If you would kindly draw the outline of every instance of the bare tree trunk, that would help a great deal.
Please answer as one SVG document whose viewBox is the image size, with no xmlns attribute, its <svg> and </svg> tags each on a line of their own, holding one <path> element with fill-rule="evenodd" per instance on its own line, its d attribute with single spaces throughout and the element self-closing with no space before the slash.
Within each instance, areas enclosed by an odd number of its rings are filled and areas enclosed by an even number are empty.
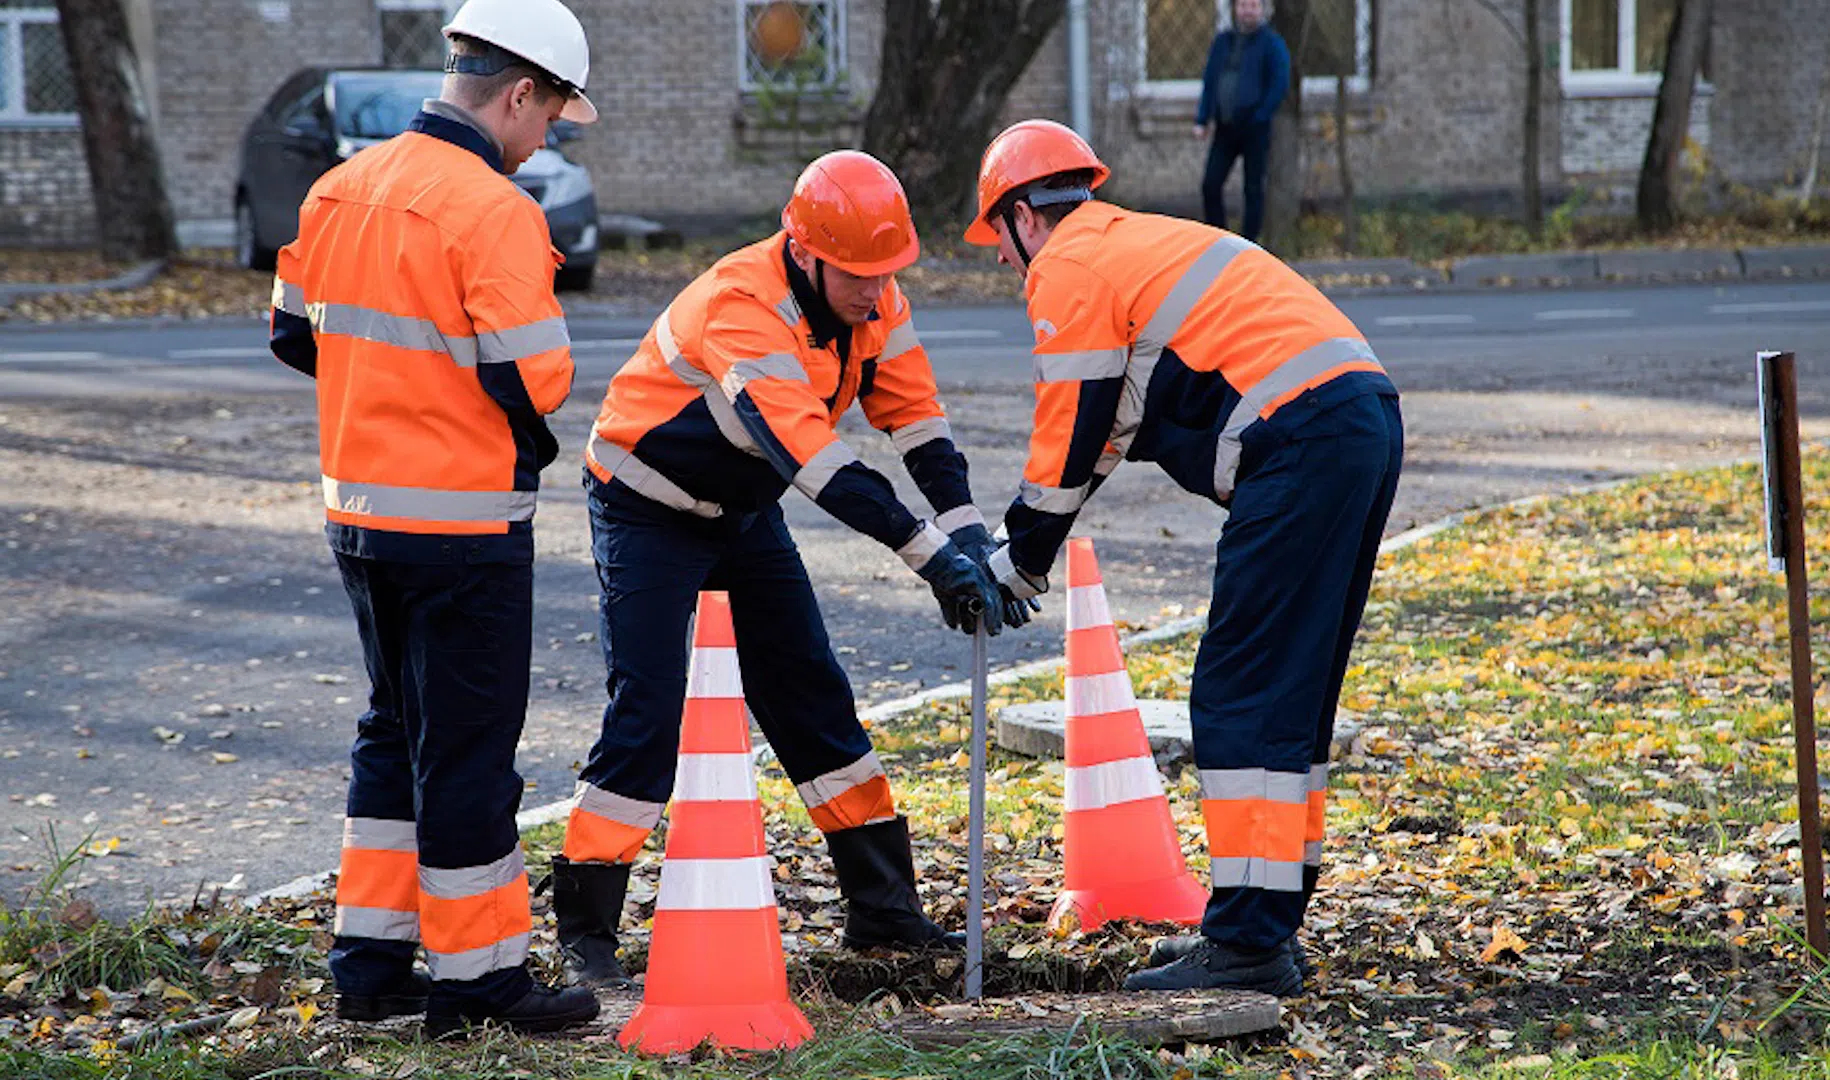
<svg viewBox="0 0 1830 1080">
<path fill-rule="evenodd" d="M 164 176 L 149 107 L 122 0 L 57 0 L 62 34 L 76 86 L 83 138 L 104 254 L 121 259 L 167 258 L 176 251 L 174 216 L 164 184 Z"/>
<path fill-rule="evenodd" d="M 918 219 L 925 223 L 951 222 L 970 212 L 980 158 L 1010 90 L 1065 12 L 1066 0 L 886 0 L 881 72 L 877 88 L 864 120 L 862 147 L 893 167 L 904 184 Z"/>
<path fill-rule="evenodd" d="M 1358 226 L 1354 184 L 1350 162 L 1347 100 L 1349 77 L 1341 73 L 1336 80 L 1335 122 L 1337 164 L 1342 200 L 1343 237 L 1342 242 L 1344 253 L 1351 255 L 1356 251 L 1358 239 Z"/>
<path fill-rule="evenodd" d="M 1805 179 L 1801 185 L 1799 199 L 1801 207 L 1809 204 L 1814 196 L 1820 164 L 1827 117 L 1830 117 L 1830 49 L 1825 52 L 1825 70 L 1818 100 Z"/>
<path fill-rule="evenodd" d="M 1664 66 L 1651 131 L 1637 187 L 1637 218 L 1640 229 L 1651 232 L 1664 232 L 1676 226 L 1678 168 L 1688 131 L 1693 90 L 1707 44 L 1712 0 L 1680 0 L 1666 44 Z"/>
<path fill-rule="evenodd" d="M 1267 249 L 1287 257 L 1294 254 L 1303 188 L 1302 145 L 1304 130 L 1302 119 L 1302 81 L 1301 60 L 1304 42 L 1311 23 L 1308 0 L 1278 0 L 1272 15 L 1273 26 L 1285 40 L 1291 56 L 1290 85 L 1285 102 L 1274 115 L 1266 179 L 1265 216 L 1261 242 Z"/>
<path fill-rule="evenodd" d="M 1524 50 L 1526 58 L 1526 94 L 1524 107 L 1522 165 L 1522 194 L 1524 202 L 1524 220 L 1532 237 L 1537 238 L 1543 235 L 1544 219 L 1541 173 L 1542 114 L 1545 65 L 1540 8 L 1541 0 L 1524 0 Z"/>
</svg>

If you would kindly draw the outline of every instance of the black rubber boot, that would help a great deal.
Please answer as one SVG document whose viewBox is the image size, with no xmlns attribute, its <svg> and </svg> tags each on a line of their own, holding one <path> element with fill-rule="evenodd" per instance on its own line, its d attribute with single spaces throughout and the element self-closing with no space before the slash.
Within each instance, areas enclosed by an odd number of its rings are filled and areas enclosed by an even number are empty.
<svg viewBox="0 0 1830 1080">
<path fill-rule="evenodd" d="M 413 971 L 396 987 L 387 993 L 375 995 L 357 995 L 338 993 L 335 998 L 336 1016 L 342 1020 L 356 1022 L 376 1022 L 395 1017 L 415 1015 L 425 1012 L 431 980 L 421 972 Z"/>
<path fill-rule="evenodd" d="M 628 863 L 572 863 L 562 855 L 552 858 L 553 913 L 570 983 L 622 990 L 632 985 L 617 957 L 618 941 L 617 932 L 631 869 Z"/>
<path fill-rule="evenodd" d="M 1163 937 L 1154 942 L 1146 965 L 1151 968 L 1156 968 L 1176 961 L 1194 950 L 1203 939 L 1201 934 Z M 1313 981 L 1316 969 L 1294 933 L 1285 943 L 1306 985 Z"/>
<path fill-rule="evenodd" d="M 1202 937 L 1192 950 L 1173 962 L 1128 976 L 1123 984 L 1126 990 L 1180 990 L 1226 988 L 1256 991 L 1280 997 L 1293 997 L 1303 992 L 1303 979 L 1287 944 L 1282 943 L 1263 949 L 1249 949 L 1230 946 Z"/>
<path fill-rule="evenodd" d="M 437 1039 L 487 1022 L 525 1033 L 554 1032 L 590 1021 L 598 1015 L 599 1005 L 595 993 L 587 987 L 553 988 L 537 983 L 519 1001 L 505 1009 L 486 1012 L 429 1013 L 424 1024 L 424 1032 L 428 1038 Z"/>
<path fill-rule="evenodd" d="M 915 874 L 907 820 L 899 816 L 891 820 L 837 831 L 826 835 L 840 889 L 847 902 L 847 916 L 841 944 L 851 949 L 882 948 L 963 950 L 966 939 L 964 933 L 948 933 L 924 916 L 915 885 Z"/>
</svg>

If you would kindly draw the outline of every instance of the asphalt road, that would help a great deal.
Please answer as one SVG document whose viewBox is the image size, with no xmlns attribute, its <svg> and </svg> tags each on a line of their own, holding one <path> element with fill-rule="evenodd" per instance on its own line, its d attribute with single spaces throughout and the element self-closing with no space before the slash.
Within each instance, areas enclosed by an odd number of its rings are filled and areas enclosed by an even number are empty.
<svg viewBox="0 0 1830 1080">
<path fill-rule="evenodd" d="M 268 359 L 259 324 L 233 321 L 198 324 L 0 328 L 0 890 L 9 895 L 42 870 L 44 827 L 55 824 L 60 841 L 119 838 L 119 847 L 81 869 L 96 900 L 112 911 L 205 886 L 257 890 L 334 863 L 348 736 L 365 688 L 347 607 L 320 534 L 311 384 Z M 1761 347 L 1798 349 L 1809 430 L 1830 433 L 1830 284 L 1401 295 L 1344 300 L 1405 392 L 1409 456 L 1392 532 L 1460 509 L 1641 472 L 1747 456 L 1756 446 L 1752 353 Z M 592 566 L 574 463 L 549 469 L 541 509 L 534 695 L 520 759 L 530 806 L 564 797 L 594 734 L 602 698 Z M 784 505 L 821 593 L 832 635 L 863 702 L 885 700 L 963 676 L 969 646 L 940 627 L 925 587 L 892 556 L 791 494 Z M 1195 611 L 1204 601 L 1220 511 L 1178 491 L 1150 466 L 1129 463 L 1087 509 L 1081 530 L 1096 539 L 1117 616 L 1138 627 Z M 917 316 L 986 513 L 995 519 L 1013 490 L 1026 446 L 1029 403 L 1026 320 L 1018 308 L 919 310 Z M 646 329 L 646 320 L 580 314 L 571 323 L 580 375 L 554 426 L 567 448 L 581 448 L 603 386 Z M 993 642 L 998 666 L 1060 651 L 1060 607 L 1053 603 L 1037 625 Z M 851 417 L 841 430 L 918 505 L 885 440 Z"/>
</svg>

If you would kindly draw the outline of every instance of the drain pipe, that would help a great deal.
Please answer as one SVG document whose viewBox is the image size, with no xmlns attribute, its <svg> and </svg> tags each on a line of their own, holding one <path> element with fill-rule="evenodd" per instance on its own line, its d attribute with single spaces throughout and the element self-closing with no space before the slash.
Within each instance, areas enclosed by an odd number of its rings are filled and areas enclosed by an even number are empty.
<svg viewBox="0 0 1830 1080">
<path fill-rule="evenodd" d="M 1070 126 L 1084 138 L 1091 142 L 1090 75 L 1087 0 L 1067 0 L 1068 87 Z"/>
</svg>

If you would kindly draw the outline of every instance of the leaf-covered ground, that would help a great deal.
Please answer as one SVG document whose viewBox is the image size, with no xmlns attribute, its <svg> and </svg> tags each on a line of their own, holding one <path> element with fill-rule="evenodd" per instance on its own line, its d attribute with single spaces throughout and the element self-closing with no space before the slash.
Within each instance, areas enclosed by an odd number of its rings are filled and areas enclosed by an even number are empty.
<svg viewBox="0 0 1830 1080">
<path fill-rule="evenodd" d="M 1488 513 L 1386 559 L 1342 702 L 1364 725 L 1333 771 L 1328 869 L 1304 936 L 1322 971 L 1316 992 L 1290 1003 L 1278 1033 L 1224 1046 L 1139 1047 L 1092 1036 L 1004 1040 L 953 1051 L 916 1051 L 879 1027 L 898 1014 L 934 1007 L 958 991 L 958 961 L 840 954 L 833 948 L 841 912 L 821 842 L 778 767 L 761 779 L 793 985 L 822 1034 L 812 1048 L 788 1055 L 644 1064 L 602 1040 L 484 1040 L 461 1048 L 423 1047 L 410 1024 L 377 1033 L 330 1022 L 323 959 L 329 911 L 324 898 L 273 905 L 254 919 L 207 905 L 118 928 L 45 896 L 0 924 L 0 1074 L 28 1077 L 481 1076 L 1300 1076 L 1830 1076 L 1821 1027 L 1830 1003 L 1805 964 L 1782 583 L 1762 555 L 1758 470 L 1741 468 L 1671 477 Z M 1058 884 L 1061 765 L 993 752 L 990 803 L 991 993 L 1108 988 L 1138 961 L 1157 928 L 1125 927 L 1052 939 L 1040 925 Z M 879 727 L 878 744 L 920 838 L 918 855 L 930 912 L 957 926 L 964 906 L 964 704 L 944 703 Z M 1136 649 L 1130 665 L 1140 696 L 1185 697 L 1192 640 Z M 637 872 L 625 951 L 640 967 L 659 860 L 651 855 Z M 1192 771 L 1170 784 L 1191 865 L 1205 869 Z M 121 1044 L 150 1025 L 204 1018 L 219 1026 L 128 1053 Z M 1056 694 L 1058 677 L 1001 688 L 998 704 Z M 1824 502 L 1810 506 L 1811 549 L 1830 552 Z M 1830 491 L 1830 457 L 1810 458 L 1807 490 Z M 537 860 L 557 844 L 551 828 L 528 838 Z M 1822 620 L 1830 593 L 1817 591 L 1812 609 Z"/>
</svg>

